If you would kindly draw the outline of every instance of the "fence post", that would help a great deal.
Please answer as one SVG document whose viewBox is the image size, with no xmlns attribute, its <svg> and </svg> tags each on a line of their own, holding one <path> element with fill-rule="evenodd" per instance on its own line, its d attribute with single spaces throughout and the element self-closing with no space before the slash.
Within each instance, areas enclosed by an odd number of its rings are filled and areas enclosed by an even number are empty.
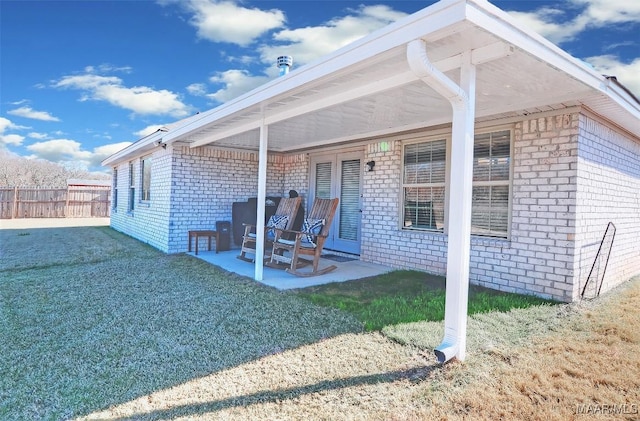
<svg viewBox="0 0 640 421">
<path fill-rule="evenodd" d="M 12 205 L 11 219 L 17 217 L 17 200 L 18 190 L 17 186 L 14 186 L 13 204 Z"/>
<path fill-rule="evenodd" d="M 69 213 L 69 186 L 67 186 L 66 192 L 66 196 L 64 212 L 64 216 L 65 218 L 68 217 Z"/>
</svg>

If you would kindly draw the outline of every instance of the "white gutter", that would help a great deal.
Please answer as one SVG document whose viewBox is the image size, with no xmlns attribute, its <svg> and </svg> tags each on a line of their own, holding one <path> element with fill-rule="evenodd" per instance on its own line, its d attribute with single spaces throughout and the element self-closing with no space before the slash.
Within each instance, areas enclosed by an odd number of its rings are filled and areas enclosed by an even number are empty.
<svg viewBox="0 0 640 421">
<path fill-rule="evenodd" d="M 463 53 L 461 64 L 460 86 L 450 79 L 430 62 L 427 56 L 425 41 L 419 39 L 410 42 L 407 46 L 407 60 L 412 71 L 431 88 L 450 101 L 453 109 L 452 128 L 451 165 L 449 169 L 448 220 L 447 268 L 446 275 L 445 331 L 443 341 L 434 351 L 441 364 L 455 357 L 462 362 L 465 358 L 466 346 L 467 307 L 469 280 L 470 239 L 474 136 L 476 68 L 473 63 L 471 51 Z"/>
<path fill-rule="evenodd" d="M 131 144 L 108 157 L 101 162 L 101 166 L 109 166 L 110 164 L 120 162 L 131 157 L 146 152 L 144 151 L 152 150 L 158 146 L 164 144 L 163 137 L 168 133 L 165 133 L 169 130 L 163 127 Z"/>
</svg>

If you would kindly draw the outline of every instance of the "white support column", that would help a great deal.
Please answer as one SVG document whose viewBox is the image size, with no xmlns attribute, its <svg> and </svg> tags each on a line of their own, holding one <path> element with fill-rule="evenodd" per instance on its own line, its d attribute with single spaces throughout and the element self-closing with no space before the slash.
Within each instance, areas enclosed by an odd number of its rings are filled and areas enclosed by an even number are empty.
<svg viewBox="0 0 640 421">
<path fill-rule="evenodd" d="M 258 184 L 257 207 L 256 236 L 255 270 L 254 279 L 257 281 L 263 281 L 263 274 L 264 238 L 266 189 L 267 167 L 268 129 L 268 126 L 263 123 L 260 127 L 259 163 L 258 170 Z"/>
<path fill-rule="evenodd" d="M 445 338 L 440 348 L 445 348 L 450 340 L 457 344 L 454 356 L 461 361 L 465 359 L 466 351 L 466 334 L 468 303 L 470 253 L 470 238 L 472 194 L 474 138 L 475 100 L 476 68 L 471 62 L 471 53 L 465 53 L 462 64 L 460 86 L 467 95 L 468 100 L 460 107 L 454 107 L 452 130 L 451 163 L 449 170 L 449 190 L 448 205 L 449 213 L 446 280 L 447 280 L 445 314 Z"/>
<path fill-rule="evenodd" d="M 448 188 L 449 192 L 447 200 L 448 216 L 448 231 L 445 318 L 445 330 L 443 342 L 434 350 L 438 360 L 443 363 L 455 357 L 461 361 L 465 359 L 466 351 L 466 336 L 469 278 L 471 213 L 472 195 L 475 100 L 476 68 L 472 61 L 472 52 L 468 51 L 460 55 L 461 66 L 460 85 L 456 84 L 429 61 L 426 50 L 426 43 L 418 38 L 407 45 L 407 60 L 414 74 L 437 92 L 450 101 L 453 111 L 451 152 L 448 179 Z"/>
</svg>

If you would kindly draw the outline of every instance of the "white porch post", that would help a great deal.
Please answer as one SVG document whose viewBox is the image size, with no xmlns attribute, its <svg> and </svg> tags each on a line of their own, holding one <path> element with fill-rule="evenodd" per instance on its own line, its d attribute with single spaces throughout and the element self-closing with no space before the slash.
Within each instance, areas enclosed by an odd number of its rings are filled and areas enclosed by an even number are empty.
<svg viewBox="0 0 640 421">
<path fill-rule="evenodd" d="M 474 138 L 476 67 L 471 63 L 471 54 L 468 52 L 463 54 L 461 70 L 460 87 L 467 95 L 467 100 L 458 107 L 454 107 L 452 130 L 451 163 L 449 170 L 448 222 L 447 269 L 446 274 L 445 337 L 439 349 L 446 347 L 453 341 L 458 344 L 454 356 L 461 361 L 465 359 L 466 351 L 466 335 L 468 303 L 470 252 L 470 238 L 472 194 Z"/>
<path fill-rule="evenodd" d="M 258 160 L 259 158 L 258 178 L 257 213 L 256 230 L 256 241 L 255 270 L 254 279 L 257 281 L 263 281 L 263 274 L 264 238 L 266 189 L 267 167 L 268 128 L 263 122 L 260 127 L 260 142 Z"/>
<path fill-rule="evenodd" d="M 448 177 L 448 230 L 445 319 L 445 333 L 442 343 L 434 350 L 439 362 L 445 362 L 454 357 L 462 361 L 466 354 L 466 335 L 468 300 L 470 250 L 470 240 L 473 163 L 476 68 L 472 60 L 472 51 L 461 53 L 461 64 L 460 85 L 456 84 L 429 61 L 427 54 L 425 41 L 418 39 L 409 43 L 407 47 L 407 58 L 411 69 L 417 76 L 437 92 L 450 101 L 453 110 L 452 129 L 452 144 Z"/>
</svg>

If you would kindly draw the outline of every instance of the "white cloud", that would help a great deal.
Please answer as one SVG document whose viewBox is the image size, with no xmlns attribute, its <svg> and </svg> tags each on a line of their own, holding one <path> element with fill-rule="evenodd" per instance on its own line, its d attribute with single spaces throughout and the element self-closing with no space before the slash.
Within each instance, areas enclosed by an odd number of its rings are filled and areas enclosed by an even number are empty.
<svg viewBox="0 0 640 421">
<path fill-rule="evenodd" d="M 570 0 L 576 5 L 585 7 L 585 9 L 577 19 L 583 21 L 585 26 L 600 27 L 614 23 L 619 23 L 636 22 L 640 21 L 640 2 L 627 0 Z"/>
<path fill-rule="evenodd" d="M 206 85 L 203 83 L 194 83 L 186 87 L 188 92 L 192 95 L 197 96 L 202 96 L 206 95 L 207 91 Z"/>
<path fill-rule="evenodd" d="M 94 148 L 90 159 L 88 167 L 91 168 L 99 167 L 102 161 L 117 152 L 131 145 L 133 142 L 119 142 L 116 143 L 104 145 Z"/>
<path fill-rule="evenodd" d="M 90 152 L 81 150 L 81 145 L 79 142 L 67 139 L 54 139 L 46 141 L 35 143 L 27 146 L 27 149 L 35 153 L 37 157 L 54 162 L 58 162 L 74 160 L 83 160 L 89 158 L 91 154 Z"/>
<path fill-rule="evenodd" d="M 236 56 L 232 55 L 228 55 L 225 51 L 221 51 L 221 57 L 227 61 L 231 63 L 239 63 L 244 65 L 248 65 L 255 62 L 256 58 L 252 55 L 242 55 Z"/>
<path fill-rule="evenodd" d="M 231 1 L 199 0 L 191 0 L 186 4 L 189 11 L 193 13 L 190 23 L 197 29 L 197 33 L 200 38 L 216 42 L 225 42 L 245 46 L 250 44 L 257 38 L 269 31 L 282 26 L 286 20 L 283 12 L 277 9 L 263 10 L 256 8 L 246 8 L 238 5 Z"/>
<path fill-rule="evenodd" d="M 252 75 L 248 72 L 243 70 L 228 70 L 210 78 L 211 83 L 222 84 L 225 86 L 214 93 L 206 95 L 219 102 L 225 102 L 235 98 L 269 81 L 271 78 L 267 76 Z"/>
<path fill-rule="evenodd" d="M 0 134 L 0 145 L 1 147 L 5 147 L 8 145 L 12 145 L 17 146 L 21 145 L 24 140 L 24 136 L 23 136 L 16 134 Z"/>
<path fill-rule="evenodd" d="M 131 142 L 123 142 L 99 146 L 95 148 L 91 151 L 83 150 L 80 142 L 68 139 L 53 139 L 47 141 L 35 143 L 26 147 L 34 154 L 28 157 L 33 158 L 43 159 L 54 162 L 66 165 L 64 166 L 72 165 L 77 168 L 88 170 L 100 167 L 100 163 L 107 157 L 131 144 Z"/>
<path fill-rule="evenodd" d="M 26 135 L 30 138 L 41 140 L 47 139 L 48 137 L 48 135 L 43 133 L 31 132 Z"/>
<path fill-rule="evenodd" d="M 617 57 L 610 55 L 603 55 L 586 58 L 585 60 L 589 63 L 599 72 L 605 75 L 612 76 L 616 76 L 617 80 L 630 90 L 636 97 L 640 98 L 640 58 L 637 58 L 628 64 L 620 62 Z"/>
<path fill-rule="evenodd" d="M 330 53 L 356 40 L 405 16 L 405 13 L 396 11 L 385 5 L 376 6 L 362 6 L 358 9 L 352 10 L 349 15 L 333 19 L 323 25 L 303 28 L 282 30 L 274 35 L 274 39 L 279 42 L 279 45 L 264 45 L 260 47 L 262 61 L 266 63 L 274 63 L 277 56 L 284 54 L 294 56 L 294 66 L 305 64 L 317 58 Z"/>
<path fill-rule="evenodd" d="M 155 90 L 146 86 L 128 87 L 124 86 L 121 78 L 113 76 L 104 76 L 91 73 L 79 75 L 66 76 L 53 83 L 54 88 L 75 89 L 83 91 L 82 101 L 90 100 L 105 101 L 115 106 L 132 111 L 137 114 L 146 114 L 169 115 L 176 117 L 182 117 L 189 114 L 189 107 L 181 102 L 178 95 L 168 90 Z M 84 70 L 92 70 L 91 66 Z"/>
<path fill-rule="evenodd" d="M 553 42 L 558 43 L 570 40 L 578 33 L 584 29 L 584 27 L 577 26 L 575 22 L 568 21 L 562 21 L 566 11 L 562 10 L 545 7 L 532 12 L 509 12 L 513 17 L 529 28 Z"/>
<path fill-rule="evenodd" d="M 219 102 L 224 102 L 240 96 L 250 90 L 267 82 L 277 76 L 278 72 L 275 61 L 278 55 L 286 54 L 294 56 L 294 67 L 302 65 L 338 49 L 406 15 L 405 13 L 395 11 L 387 6 L 362 6 L 358 9 L 350 11 L 349 15 L 331 20 L 323 25 L 290 30 L 282 30 L 274 35 L 277 45 L 265 44 L 259 47 L 262 62 L 268 65 L 262 74 L 258 75 L 252 74 L 245 70 L 234 69 L 219 73 L 210 79 L 211 83 L 224 85 L 219 90 L 207 96 Z"/>
<path fill-rule="evenodd" d="M 613 24 L 636 23 L 640 20 L 640 2 L 625 0 L 569 0 L 563 9 L 544 7 L 532 12 L 508 12 L 513 16 L 538 33 L 556 43 L 560 43 L 574 39 L 580 33 L 591 28 L 599 28 Z M 573 7 L 579 8 L 580 12 L 572 19 L 566 19 L 566 13 L 564 9 L 569 9 Z"/>
<path fill-rule="evenodd" d="M 17 134 L 5 134 L 5 131 L 10 130 L 15 130 L 26 129 L 27 127 L 17 125 L 10 121 L 10 120 L 0 116 L 0 149 L 4 148 L 8 145 L 12 145 L 17 146 L 21 145 L 25 137 Z"/>
<path fill-rule="evenodd" d="M 97 66 L 85 66 L 85 72 L 90 73 L 103 73 L 116 72 L 131 73 L 133 69 L 129 66 L 123 66 L 119 67 L 109 64 L 101 64 Z"/>
<path fill-rule="evenodd" d="M 47 112 L 43 111 L 36 111 L 31 108 L 32 107 L 24 106 L 7 112 L 8 114 L 26 118 L 39 120 L 44 121 L 53 121 L 57 122 L 61 120 Z"/>
<path fill-rule="evenodd" d="M 28 127 L 24 126 L 17 125 L 8 119 L 3 117 L 0 117 L 0 134 L 4 133 L 4 131 L 9 130 L 19 130 L 28 129 Z"/>
</svg>

